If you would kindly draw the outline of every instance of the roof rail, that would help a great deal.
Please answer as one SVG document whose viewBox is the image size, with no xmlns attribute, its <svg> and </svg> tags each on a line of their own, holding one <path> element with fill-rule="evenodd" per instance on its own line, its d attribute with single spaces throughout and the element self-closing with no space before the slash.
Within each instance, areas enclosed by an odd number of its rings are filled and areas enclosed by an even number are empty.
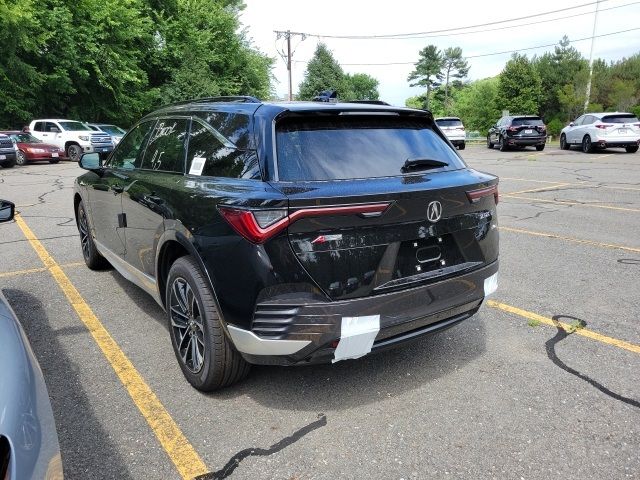
<svg viewBox="0 0 640 480">
<path fill-rule="evenodd" d="M 384 101 L 378 100 L 348 100 L 340 103 L 351 103 L 362 104 L 383 105 L 390 106 L 390 104 Z"/>
<path fill-rule="evenodd" d="M 196 99 L 192 99 L 180 101 L 161 106 L 161 108 L 173 106 L 186 105 L 186 104 L 195 103 L 220 102 L 251 103 L 263 103 L 258 98 L 251 96 L 217 96 L 213 97 L 205 97 Z"/>
</svg>

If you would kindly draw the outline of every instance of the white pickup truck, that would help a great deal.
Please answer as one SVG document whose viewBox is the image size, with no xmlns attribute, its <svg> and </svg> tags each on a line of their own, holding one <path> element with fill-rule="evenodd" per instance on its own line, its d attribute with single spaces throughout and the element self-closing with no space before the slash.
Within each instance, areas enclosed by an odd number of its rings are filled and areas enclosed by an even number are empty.
<svg viewBox="0 0 640 480">
<path fill-rule="evenodd" d="M 77 121 L 62 119 L 38 119 L 31 122 L 29 126 L 30 133 L 37 138 L 47 143 L 55 145 L 62 149 L 65 153 L 67 158 L 73 161 L 78 161 L 83 153 L 91 153 L 95 152 L 105 155 L 112 151 L 114 147 L 113 139 L 107 133 L 92 131 L 89 127 L 82 123 Z"/>
</svg>

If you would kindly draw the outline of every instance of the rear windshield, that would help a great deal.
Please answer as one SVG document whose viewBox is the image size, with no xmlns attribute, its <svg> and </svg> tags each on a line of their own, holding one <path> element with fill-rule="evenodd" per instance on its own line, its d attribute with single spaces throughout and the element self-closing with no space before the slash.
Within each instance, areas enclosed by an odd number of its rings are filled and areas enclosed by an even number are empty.
<svg viewBox="0 0 640 480">
<path fill-rule="evenodd" d="M 298 181 L 331 180 L 384 177 L 403 175 L 402 168 L 408 159 L 428 159 L 446 162 L 449 166 L 438 168 L 448 170 L 464 168 L 464 163 L 448 145 L 432 130 L 426 119 L 385 116 L 366 117 L 360 116 L 310 117 L 285 119 L 276 126 L 277 156 L 279 179 L 283 181 Z"/>
<path fill-rule="evenodd" d="M 514 118 L 511 124 L 513 126 L 520 126 L 527 125 L 540 126 L 545 125 L 540 117 L 522 117 L 520 118 Z"/>
<path fill-rule="evenodd" d="M 602 117 L 602 122 L 613 123 L 624 123 L 639 122 L 637 116 L 630 114 L 625 114 L 623 115 L 610 115 Z"/>
<path fill-rule="evenodd" d="M 436 122 L 440 127 L 457 127 L 462 126 L 462 124 L 461 120 L 457 119 L 437 119 Z"/>
</svg>

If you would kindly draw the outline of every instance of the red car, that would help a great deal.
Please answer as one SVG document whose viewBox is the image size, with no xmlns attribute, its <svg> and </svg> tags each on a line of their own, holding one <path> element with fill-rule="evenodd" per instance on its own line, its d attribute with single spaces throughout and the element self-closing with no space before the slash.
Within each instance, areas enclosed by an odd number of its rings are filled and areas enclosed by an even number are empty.
<svg viewBox="0 0 640 480">
<path fill-rule="evenodd" d="M 33 136 L 29 133 L 17 131 L 5 131 L 0 132 L 11 137 L 17 144 L 19 150 L 16 160 L 16 164 L 23 165 L 28 162 L 43 161 L 48 161 L 51 163 L 58 163 L 64 152 L 60 150 L 57 146 L 45 143 Z"/>
</svg>

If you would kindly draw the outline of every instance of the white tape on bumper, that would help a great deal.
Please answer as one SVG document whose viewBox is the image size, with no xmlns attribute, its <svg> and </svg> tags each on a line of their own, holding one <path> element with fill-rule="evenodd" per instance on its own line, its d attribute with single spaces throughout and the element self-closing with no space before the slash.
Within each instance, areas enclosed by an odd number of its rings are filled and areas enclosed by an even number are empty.
<svg viewBox="0 0 640 480">
<path fill-rule="evenodd" d="M 341 330 L 341 337 L 335 352 L 332 363 L 342 360 L 359 358 L 370 352 L 374 341 L 380 329 L 380 315 L 373 315 L 371 316 L 349 317 L 342 317 Z"/>
<path fill-rule="evenodd" d="M 498 284 L 498 274 L 496 271 L 496 273 L 489 277 L 484 280 L 484 293 L 485 297 L 487 297 L 492 294 L 497 290 Z"/>
</svg>

